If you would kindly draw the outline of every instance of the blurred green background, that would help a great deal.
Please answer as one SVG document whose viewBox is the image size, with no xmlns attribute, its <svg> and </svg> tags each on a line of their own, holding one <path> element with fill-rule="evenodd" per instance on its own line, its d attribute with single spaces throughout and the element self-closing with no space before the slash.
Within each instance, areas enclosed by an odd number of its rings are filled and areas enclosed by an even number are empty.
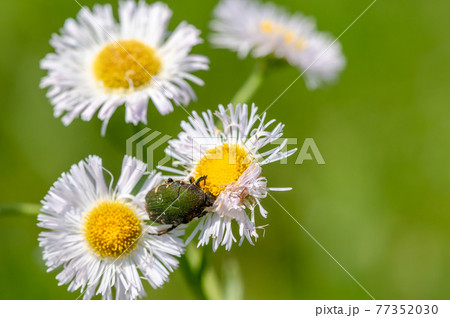
<svg viewBox="0 0 450 318">
<path fill-rule="evenodd" d="M 274 194 L 278 201 L 377 299 L 450 298 L 450 171 L 449 167 L 450 149 L 450 62 L 449 21 L 450 2 L 417 0 L 379 1 L 340 38 L 348 64 L 337 85 L 309 92 L 300 79 L 268 110 L 268 116 L 286 123 L 285 136 L 299 139 L 314 138 L 326 162 L 324 166 L 310 160 L 296 166 L 293 158 L 288 165 L 271 164 L 263 171 L 271 186 L 292 186 L 294 191 Z M 1 96 L 0 137 L 0 203 L 23 202 L 39 202 L 62 172 L 91 153 L 101 156 L 107 168 L 118 174 L 125 149 L 125 141 L 134 129 L 125 123 L 123 108 L 115 114 L 109 125 L 106 139 L 100 136 L 100 122 L 96 119 L 88 123 L 77 120 L 67 128 L 52 116 L 52 108 L 38 84 L 45 72 L 39 69 L 39 61 L 52 49 L 48 43 L 51 34 L 58 31 L 67 17 L 74 17 L 81 8 L 73 1 L 14 0 L 2 2 L 0 13 L 0 92 Z M 269 223 L 264 237 L 254 247 L 247 243 L 226 252 L 222 249 L 212 256 L 217 272 L 237 260 L 242 271 L 245 299 L 368 299 L 367 294 L 269 197 L 263 204 L 270 213 L 267 221 L 259 218 L 259 224 Z M 38 230 L 35 216 L 5 214 L 0 216 L 0 299 L 73 299 L 78 296 L 57 285 L 54 273 L 47 273 L 37 243 Z M 194 87 L 200 101 L 189 105 L 189 110 L 203 111 L 229 101 L 251 70 L 253 59 L 240 61 L 232 51 L 211 49 L 206 43 L 195 48 L 195 52 L 207 55 L 211 60 L 211 71 L 197 73 L 207 84 L 203 87 Z M 313 0 L 306 1 L 286 0 L 276 2 L 296 11 L 315 16 L 320 30 L 326 30 L 337 36 L 370 4 L 371 0 Z M 174 11 L 171 28 L 184 19 L 202 29 L 202 37 L 206 37 L 212 9 L 217 2 L 200 0 L 181 1 L 167 0 Z M 300 74 L 295 68 L 286 67 L 269 74 L 254 100 L 263 110 Z M 150 299 L 190 299 L 194 298 L 180 270 L 170 275 L 170 282 L 158 290 L 147 289 Z M 163 119 L 151 105 L 149 111 L 149 127 L 173 136 L 179 132 L 179 122 L 187 116 L 180 107 Z M 94 1 L 81 0 L 82 4 L 92 7 Z M 157 156 L 163 157 L 162 147 Z"/>
</svg>

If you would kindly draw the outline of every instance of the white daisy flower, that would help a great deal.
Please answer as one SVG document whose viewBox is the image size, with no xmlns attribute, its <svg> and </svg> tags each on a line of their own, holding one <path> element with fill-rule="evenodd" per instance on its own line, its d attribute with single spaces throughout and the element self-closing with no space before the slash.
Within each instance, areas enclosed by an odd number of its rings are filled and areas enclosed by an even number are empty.
<svg viewBox="0 0 450 318">
<path fill-rule="evenodd" d="M 163 235 L 155 235 L 160 228 L 146 224 L 148 217 L 144 207 L 144 195 L 160 181 L 160 174 L 153 172 L 149 174 L 145 172 L 146 164 L 132 157 L 125 156 L 120 177 L 115 187 L 105 181 L 104 172 L 110 173 L 103 168 L 101 159 L 96 156 L 92 156 L 71 167 L 70 173 L 64 173 L 52 187 L 42 202 L 42 213 L 38 216 L 39 226 L 47 230 L 40 233 L 39 244 L 43 249 L 43 256 L 49 271 L 61 268 L 60 272 L 56 277 L 60 285 L 68 284 L 68 290 L 72 292 L 80 289 L 85 300 L 101 293 L 103 299 L 135 299 L 146 295 L 141 279 L 147 280 L 153 288 L 159 287 L 168 280 L 169 273 L 178 267 L 178 261 L 175 257 L 181 256 L 184 251 L 184 242 L 178 237 L 184 234 L 184 230 L 175 230 Z M 112 290 L 114 286 L 115 297 Z"/>
<path fill-rule="evenodd" d="M 283 159 L 294 153 L 296 148 L 283 153 L 282 149 L 286 147 L 287 140 L 281 141 L 282 133 L 284 125 L 280 123 L 270 129 L 269 128 L 276 120 L 265 121 L 267 114 L 257 115 L 257 107 L 253 104 L 249 113 L 247 105 L 237 105 L 235 110 L 231 104 L 226 108 L 219 104 L 219 110 L 214 117 L 211 111 L 204 112 L 201 117 L 194 111 L 187 122 L 182 121 L 181 126 L 183 130 L 176 139 L 170 141 L 166 153 L 175 159 L 174 166 L 180 165 L 186 170 L 182 171 L 172 168 L 160 167 L 164 170 L 184 175 L 188 179 L 192 177 L 196 179 L 206 175 L 206 180 L 199 183 L 203 190 L 212 194 L 217 197 L 214 204 L 206 215 L 201 218 L 196 228 L 188 239 L 187 243 L 199 232 L 199 245 L 207 245 L 211 237 L 214 251 L 222 244 L 228 251 L 236 240 L 232 228 L 232 220 L 236 221 L 239 227 L 240 245 L 246 238 L 253 245 L 252 238 L 258 238 L 255 222 L 255 210 L 257 206 L 261 215 L 267 218 L 267 211 L 261 206 L 261 200 L 266 197 L 269 190 L 290 190 L 290 188 L 267 188 L 267 179 L 262 176 L 262 166 L 269 163 Z M 215 120 L 220 122 L 220 126 L 216 126 Z"/>
<path fill-rule="evenodd" d="M 315 21 L 310 17 L 306 17 L 299 13 L 291 14 L 282 8 L 278 7 L 271 3 L 263 3 L 251 0 L 221 0 L 214 12 L 215 19 L 211 22 L 211 27 L 214 32 L 211 38 L 212 43 L 221 48 L 226 48 L 237 52 L 242 59 L 251 53 L 253 57 L 258 58 L 272 55 L 278 58 L 284 59 L 303 72 L 307 69 L 305 76 L 308 87 L 312 89 L 317 88 L 323 82 L 331 82 L 336 79 L 338 74 L 345 66 L 345 59 L 341 50 L 341 45 L 337 42 L 329 47 L 334 40 L 332 36 L 316 30 Z"/>
<path fill-rule="evenodd" d="M 115 19 L 110 5 L 95 5 L 92 12 L 85 8 L 80 11 L 76 20 L 68 19 L 61 31 L 61 35 L 54 34 L 50 42 L 57 52 L 48 54 L 41 62 L 41 68 L 49 71 L 48 75 L 41 80 L 41 88 L 50 87 L 47 95 L 54 106 L 55 118 L 63 115 L 62 120 L 66 126 L 78 117 L 88 122 L 99 109 L 98 116 L 103 122 L 102 134 L 104 134 L 108 121 L 120 105 L 125 105 L 126 113 L 125 120 L 136 125 L 139 122 L 147 123 L 147 106 L 150 98 L 162 116 L 173 111 L 172 101 L 176 104 L 187 104 L 196 97 L 187 80 L 203 86 L 203 81 L 190 73 L 195 71 L 208 69 L 208 60 L 205 56 L 189 54 L 193 46 L 201 43 L 200 31 L 193 26 L 183 22 L 169 35 L 167 28 L 172 12 L 165 4 L 158 2 L 149 5 L 144 2 L 125 1 L 119 3 L 119 24 Z"/>
</svg>

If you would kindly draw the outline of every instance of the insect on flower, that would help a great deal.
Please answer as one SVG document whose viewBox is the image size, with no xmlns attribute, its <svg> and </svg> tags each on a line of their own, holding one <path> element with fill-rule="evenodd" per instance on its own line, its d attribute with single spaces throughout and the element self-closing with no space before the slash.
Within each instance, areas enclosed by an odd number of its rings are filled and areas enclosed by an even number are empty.
<svg viewBox="0 0 450 318">
<path fill-rule="evenodd" d="M 195 218 L 205 215 L 208 211 L 206 208 L 213 206 L 216 197 L 209 192 L 205 192 L 199 187 L 200 182 L 206 180 L 206 176 L 202 176 L 196 180 L 192 177 L 189 183 L 181 179 L 174 180 L 170 177 L 164 182 L 148 192 L 145 198 L 147 212 L 151 221 L 166 225 L 171 225 L 173 226 L 158 232 L 158 236 L 167 233 L 181 224 L 187 224 Z"/>
</svg>

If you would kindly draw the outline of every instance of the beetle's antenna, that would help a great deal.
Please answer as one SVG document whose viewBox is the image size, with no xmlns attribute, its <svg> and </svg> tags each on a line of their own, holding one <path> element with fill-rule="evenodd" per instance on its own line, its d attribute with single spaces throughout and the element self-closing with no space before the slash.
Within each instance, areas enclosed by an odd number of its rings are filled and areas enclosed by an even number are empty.
<svg viewBox="0 0 450 318">
<path fill-rule="evenodd" d="M 199 178 L 195 181 L 195 185 L 196 185 L 198 186 L 201 181 L 204 181 L 204 185 L 206 184 L 206 180 L 207 176 L 203 176 Z"/>
</svg>

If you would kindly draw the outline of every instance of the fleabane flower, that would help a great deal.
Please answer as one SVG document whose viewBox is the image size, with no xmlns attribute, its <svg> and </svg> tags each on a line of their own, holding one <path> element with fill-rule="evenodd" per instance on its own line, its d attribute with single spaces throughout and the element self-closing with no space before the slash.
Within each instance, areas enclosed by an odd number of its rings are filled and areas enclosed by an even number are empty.
<svg viewBox="0 0 450 318">
<path fill-rule="evenodd" d="M 211 238 L 214 251 L 222 244 L 229 251 L 233 243 L 237 241 L 233 233 L 233 220 L 238 223 L 239 245 L 246 239 L 253 245 L 253 239 L 258 239 L 257 228 L 255 221 L 255 212 L 258 208 L 263 218 L 267 217 L 267 211 L 261 206 L 261 200 L 266 197 L 269 190 L 290 190 L 290 188 L 267 188 L 267 178 L 262 176 L 262 166 L 283 159 L 294 153 L 296 149 L 284 151 L 287 141 L 281 139 L 284 125 L 280 123 L 271 127 L 276 120 L 266 121 L 266 114 L 258 115 L 256 106 L 252 104 L 250 111 L 246 104 L 242 105 L 238 104 L 235 109 L 231 104 L 226 108 L 219 104 L 219 110 L 214 114 L 210 111 L 204 112 L 201 116 L 194 112 L 187 122 L 182 121 L 181 126 L 183 130 L 176 139 L 170 140 L 166 153 L 174 158 L 174 166 L 183 166 L 184 170 L 167 167 L 161 167 L 161 169 L 190 178 L 196 179 L 205 176 L 205 180 L 199 182 L 199 186 L 206 192 L 213 194 L 216 198 L 213 206 L 207 210 L 210 212 L 203 216 L 187 241 L 188 242 L 199 233 L 199 245 L 207 245 Z"/>
<path fill-rule="evenodd" d="M 304 74 L 307 85 L 310 89 L 315 89 L 325 82 L 332 82 L 337 78 L 338 74 L 345 66 L 345 59 L 342 53 L 340 44 L 336 42 L 332 45 L 334 38 L 326 33 L 317 31 L 314 20 L 310 17 L 306 17 L 299 13 L 291 14 L 284 9 L 271 3 L 263 3 L 252 0 L 222 0 L 214 10 L 214 19 L 210 25 L 214 32 L 211 38 L 212 43 L 221 48 L 226 48 L 237 52 L 239 57 L 243 58 L 250 54 L 256 58 L 271 56 L 286 60 L 292 65 L 297 67 Z"/>
<path fill-rule="evenodd" d="M 146 173 L 146 164 L 134 158 L 125 156 L 120 177 L 115 187 L 105 181 L 104 172 L 109 173 L 102 166 L 102 160 L 96 156 L 90 156 L 84 161 L 72 166 L 69 173 L 64 173 L 54 184 L 42 202 L 43 207 L 38 217 L 38 225 L 44 229 L 39 236 L 39 244 L 43 250 L 43 256 L 49 271 L 61 269 L 56 277 L 60 285 L 68 284 L 68 290 L 73 292 L 79 289 L 85 300 L 101 293 L 103 299 L 135 299 L 146 295 L 141 279 L 147 281 L 154 288 L 161 287 L 168 279 L 168 274 L 178 266 L 178 258 L 184 251 L 184 242 L 178 237 L 185 233 L 182 229 L 173 230 L 169 234 L 157 235 L 159 227 L 148 224 L 148 216 L 144 208 L 144 195 L 160 181 L 160 173 Z"/>
<path fill-rule="evenodd" d="M 149 5 L 144 2 L 124 1 L 119 3 L 119 23 L 115 19 L 110 5 L 95 5 L 92 11 L 84 7 L 79 13 L 76 20 L 68 19 L 60 31 L 60 35 L 54 34 L 50 42 L 56 52 L 48 54 L 41 62 L 41 68 L 49 71 L 40 83 L 42 88 L 49 87 L 47 95 L 54 107 L 54 117 L 61 117 L 66 126 L 78 117 L 86 121 L 90 120 L 98 110 L 98 116 L 103 122 L 102 134 L 104 134 L 108 121 L 119 106 L 125 105 L 125 120 L 136 125 L 138 122 L 147 123 L 147 107 L 150 99 L 161 114 L 165 115 L 173 111 L 173 103 L 186 105 L 196 96 L 187 80 L 203 86 L 203 81 L 190 73 L 195 71 L 208 69 L 208 60 L 205 56 L 190 54 L 192 47 L 202 42 L 199 36 L 200 31 L 193 26 L 183 22 L 169 35 L 167 28 L 172 12 L 165 4 L 158 2 Z"/>
</svg>

